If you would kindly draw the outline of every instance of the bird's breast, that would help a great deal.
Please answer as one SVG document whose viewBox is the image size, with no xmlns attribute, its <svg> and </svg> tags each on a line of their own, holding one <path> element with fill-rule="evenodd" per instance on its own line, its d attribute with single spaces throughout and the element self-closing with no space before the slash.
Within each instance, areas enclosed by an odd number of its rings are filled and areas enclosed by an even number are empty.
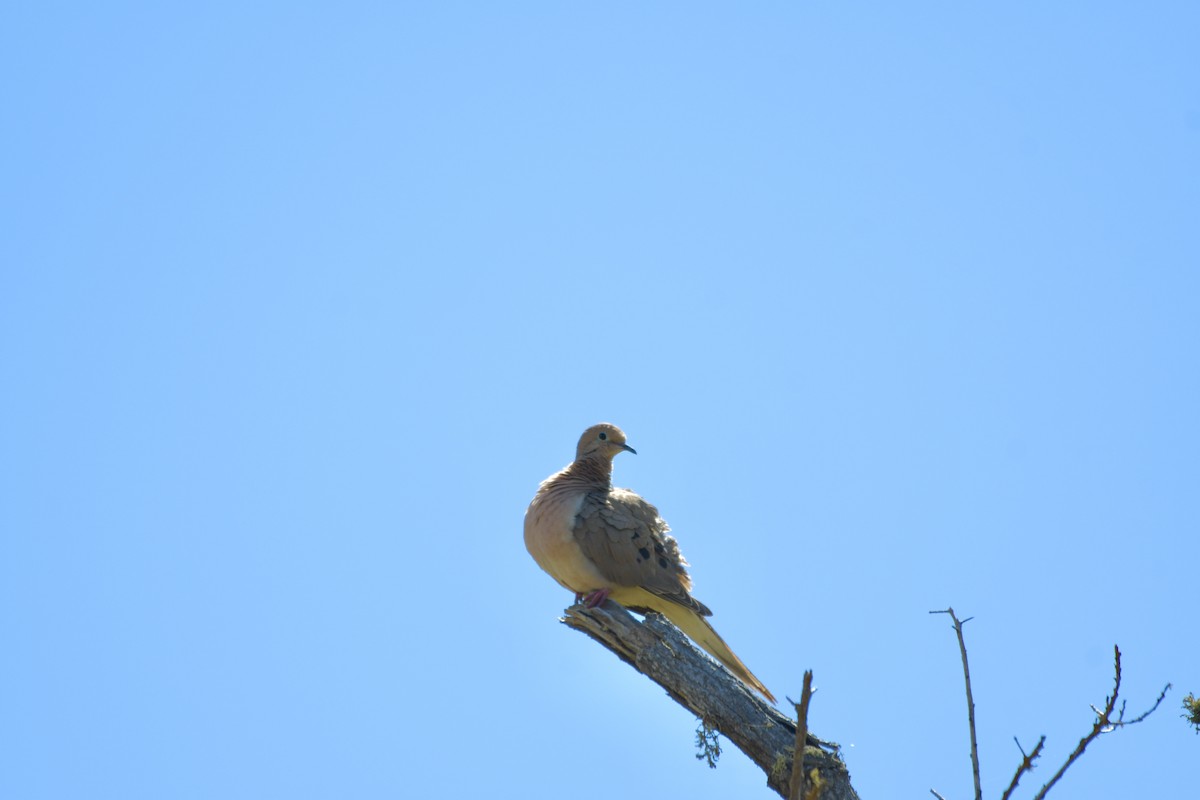
<svg viewBox="0 0 1200 800">
<path fill-rule="evenodd" d="M 575 520 L 585 499 L 585 491 L 549 491 L 540 493 L 530 505 L 525 516 L 524 533 L 526 547 L 540 567 L 566 588 L 574 592 L 587 592 L 610 586 L 593 564 L 583 553 L 573 534 Z"/>
</svg>

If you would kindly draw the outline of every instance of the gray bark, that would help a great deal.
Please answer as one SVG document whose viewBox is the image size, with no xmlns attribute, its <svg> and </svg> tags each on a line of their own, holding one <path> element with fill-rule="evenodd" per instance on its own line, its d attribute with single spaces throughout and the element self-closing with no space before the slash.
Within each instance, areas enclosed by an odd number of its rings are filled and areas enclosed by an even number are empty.
<svg viewBox="0 0 1200 800">
<path fill-rule="evenodd" d="M 786 799 L 789 795 L 797 723 L 764 701 L 690 642 L 681 632 L 661 616 L 651 613 L 641 623 L 622 607 L 610 601 L 592 610 L 578 604 L 567 609 L 562 623 L 589 636 L 665 689 L 669 695 L 710 727 L 720 731 L 766 773 L 768 786 Z M 804 754 L 805 788 L 804 797 L 810 800 L 859 800 L 836 745 L 821 740 L 809 733 Z"/>
</svg>

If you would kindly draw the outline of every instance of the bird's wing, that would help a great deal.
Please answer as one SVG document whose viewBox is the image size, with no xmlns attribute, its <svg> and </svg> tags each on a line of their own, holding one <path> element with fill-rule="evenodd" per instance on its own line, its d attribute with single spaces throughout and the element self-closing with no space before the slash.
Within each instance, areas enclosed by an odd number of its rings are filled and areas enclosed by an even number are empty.
<svg viewBox="0 0 1200 800">
<path fill-rule="evenodd" d="M 691 581 L 686 571 L 687 564 L 667 526 L 655 507 L 633 492 L 623 489 L 590 491 L 585 497 L 574 522 L 573 534 L 584 554 L 605 578 L 620 586 L 642 588 L 654 595 L 682 606 L 702 616 L 711 616 L 711 610 L 690 595 Z"/>
</svg>

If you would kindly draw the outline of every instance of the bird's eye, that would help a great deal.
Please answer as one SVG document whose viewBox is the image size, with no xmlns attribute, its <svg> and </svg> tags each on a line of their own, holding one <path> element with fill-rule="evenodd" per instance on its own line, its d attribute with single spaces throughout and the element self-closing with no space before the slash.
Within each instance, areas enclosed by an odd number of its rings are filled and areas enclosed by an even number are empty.
<svg viewBox="0 0 1200 800">
<path fill-rule="evenodd" d="M 601 432 L 600 434 L 599 432 L 599 439 L 602 440 L 607 440 L 607 435 L 605 432 Z"/>
</svg>

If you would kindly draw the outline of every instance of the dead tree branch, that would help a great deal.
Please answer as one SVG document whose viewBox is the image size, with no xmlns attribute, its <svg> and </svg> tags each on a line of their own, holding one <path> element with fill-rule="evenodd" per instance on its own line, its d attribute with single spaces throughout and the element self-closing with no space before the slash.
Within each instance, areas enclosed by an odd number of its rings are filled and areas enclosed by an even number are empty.
<svg viewBox="0 0 1200 800">
<path fill-rule="evenodd" d="M 679 630 L 657 614 L 648 614 L 642 623 L 620 606 L 610 601 L 592 610 L 580 605 L 570 606 L 561 622 L 586 634 L 665 689 L 667 694 L 698 717 L 705 725 L 721 732 L 766 773 L 768 785 L 782 797 L 789 797 L 797 724 L 760 698 L 691 643 Z M 845 765 L 839 756 L 837 746 L 810 735 L 805 736 L 806 796 L 819 796 L 821 800 L 858 800 Z"/>
<path fill-rule="evenodd" d="M 1091 743 L 1103 733 L 1111 732 L 1117 728 L 1141 722 L 1158 708 L 1171 686 L 1167 684 L 1152 707 L 1142 714 L 1131 720 L 1124 720 L 1125 708 L 1124 701 L 1115 719 L 1114 715 L 1122 677 L 1121 654 L 1118 646 L 1114 645 L 1114 688 L 1111 696 L 1106 698 L 1103 711 L 1092 705 L 1093 711 L 1097 713 L 1097 718 L 1088 734 L 1084 736 L 1066 761 L 1049 781 L 1036 794 L 1034 800 L 1042 800 L 1048 792 L 1070 767 L 1084 752 Z"/>
<path fill-rule="evenodd" d="M 802 692 L 800 702 L 795 704 L 797 719 L 789 800 L 803 800 L 805 749 L 807 745 L 807 721 L 808 709 L 811 698 L 813 674 L 811 670 L 806 670 L 803 677 Z"/>
<path fill-rule="evenodd" d="M 1100 735 L 1125 726 L 1140 723 L 1159 707 L 1171 685 L 1166 685 L 1151 708 L 1133 719 L 1125 720 L 1125 702 L 1117 711 L 1116 704 L 1121 684 L 1121 654 L 1119 648 L 1114 644 L 1115 679 L 1112 695 L 1106 698 L 1103 710 L 1092 706 L 1097 718 L 1091 730 L 1079 743 L 1058 771 L 1035 795 L 1034 800 L 1042 800 L 1067 770 L 1083 753 L 1089 744 Z M 930 614 L 949 614 L 953 621 L 961 652 L 967 697 L 972 761 L 975 785 L 976 800 L 981 800 L 981 793 L 974 709 L 965 643 L 962 630 L 963 624 L 972 618 L 959 620 L 952 608 L 940 611 L 929 611 Z M 1035 761 L 1041 754 L 1046 739 L 1043 735 L 1031 753 L 1026 754 L 1018 741 L 1017 745 L 1022 753 L 1023 759 L 1001 799 L 1008 800 L 1024 773 L 1032 771 Z M 931 791 L 934 795 L 940 798 L 937 792 Z"/>
<path fill-rule="evenodd" d="M 951 607 L 945 610 L 928 612 L 932 614 L 947 614 L 951 617 L 960 647 L 966 690 L 970 739 L 970 752 L 974 782 L 975 800 L 982 800 L 982 794 L 974 707 L 967 653 L 962 627 L 970 618 L 960 621 Z"/>
<path fill-rule="evenodd" d="M 1041 736 L 1037 744 L 1031 753 L 1027 754 L 1021 746 L 1018 740 L 1014 736 L 1014 741 L 1021 752 L 1023 757 L 1023 762 L 1019 766 L 1008 787 L 1003 794 L 1001 800 L 1008 800 L 1012 793 L 1016 788 L 1021 777 L 1026 772 L 1032 771 L 1034 762 L 1040 755 L 1045 743 L 1045 736 Z"/>
</svg>

